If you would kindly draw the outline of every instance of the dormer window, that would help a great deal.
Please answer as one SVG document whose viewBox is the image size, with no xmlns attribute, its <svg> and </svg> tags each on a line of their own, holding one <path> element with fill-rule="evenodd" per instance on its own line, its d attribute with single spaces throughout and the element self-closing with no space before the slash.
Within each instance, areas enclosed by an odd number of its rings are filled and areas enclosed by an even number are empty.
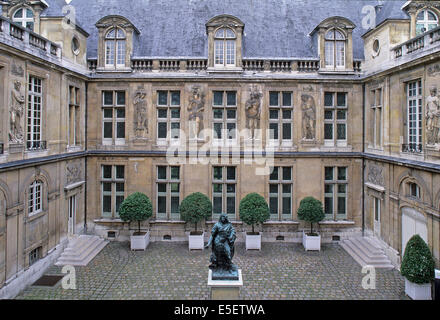
<svg viewBox="0 0 440 320">
<path fill-rule="evenodd" d="M 344 34 L 340 31 L 336 29 L 332 29 L 325 34 L 325 64 L 326 68 L 345 68 L 346 42 L 346 38 Z"/>
<path fill-rule="evenodd" d="M 216 31 L 215 36 L 214 45 L 215 43 L 215 64 L 214 62 L 215 67 L 222 66 L 235 66 L 236 56 L 235 52 L 236 48 L 236 36 L 234 32 L 229 28 L 221 28 Z"/>
<path fill-rule="evenodd" d="M 418 13 L 417 17 L 416 32 L 417 35 L 421 34 L 435 28 L 439 26 L 439 21 L 438 17 L 433 11 L 429 10 L 423 10 Z"/>
<path fill-rule="evenodd" d="M 22 7 L 15 11 L 12 17 L 12 21 L 15 23 L 22 25 L 24 27 L 29 29 L 33 31 L 34 29 L 34 14 L 32 10 L 28 8 Z"/>
<path fill-rule="evenodd" d="M 116 66 L 117 67 L 125 67 L 126 45 L 126 35 L 124 31 L 120 28 L 112 28 L 106 33 L 105 40 L 105 66 L 108 67 Z"/>
</svg>

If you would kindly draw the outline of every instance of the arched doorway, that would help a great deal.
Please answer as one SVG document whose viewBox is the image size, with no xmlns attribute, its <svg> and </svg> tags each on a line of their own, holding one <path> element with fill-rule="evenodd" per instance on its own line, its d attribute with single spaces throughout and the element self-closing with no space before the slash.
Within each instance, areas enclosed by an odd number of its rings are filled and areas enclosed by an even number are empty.
<svg viewBox="0 0 440 320">
<path fill-rule="evenodd" d="M 403 258 L 405 248 L 408 241 L 414 234 L 419 234 L 424 241 L 428 244 L 428 237 L 427 220 L 425 216 L 420 212 L 414 208 L 404 207 L 402 210 L 402 256 Z"/>
</svg>

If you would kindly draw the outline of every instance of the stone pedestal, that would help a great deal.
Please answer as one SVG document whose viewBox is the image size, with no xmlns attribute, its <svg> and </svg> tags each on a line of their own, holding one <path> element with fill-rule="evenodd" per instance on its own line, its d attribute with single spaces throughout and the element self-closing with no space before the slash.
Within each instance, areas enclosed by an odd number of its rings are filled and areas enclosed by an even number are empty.
<svg viewBox="0 0 440 320">
<path fill-rule="evenodd" d="M 239 276 L 239 280 L 212 280 L 212 270 L 209 270 L 208 281 L 208 287 L 210 287 L 210 300 L 239 300 L 240 289 L 243 285 L 243 282 L 241 268 L 238 271 Z"/>
</svg>

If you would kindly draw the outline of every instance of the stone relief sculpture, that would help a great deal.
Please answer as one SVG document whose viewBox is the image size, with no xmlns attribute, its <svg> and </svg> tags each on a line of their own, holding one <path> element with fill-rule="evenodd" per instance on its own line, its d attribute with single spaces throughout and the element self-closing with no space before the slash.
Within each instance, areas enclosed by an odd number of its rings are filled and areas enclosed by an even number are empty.
<svg viewBox="0 0 440 320">
<path fill-rule="evenodd" d="M 139 87 L 135 94 L 133 101 L 135 108 L 135 133 L 136 137 L 140 138 L 145 137 L 148 132 L 148 125 L 147 110 L 146 93 L 142 87 Z"/>
<path fill-rule="evenodd" d="M 72 183 L 78 182 L 82 180 L 82 175 L 81 164 L 79 163 L 68 163 L 66 167 L 66 184 L 68 185 Z"/>
<path fill-rule="evenodd" d="M 250 138 L 253 139 L 255 138 L 255 129 L 259 129 L 260 125 L 261 104 L 261 100 L 262 94 L 256 87 L 251 87 L 250 92 L 250 98 L 246 102 L 245 108 L 246 114 L 246 125 L 247 129 L 249 129 L 251 134 Z"/>
<path fill-rule="evenodd" d="M 23 94 L 22 96 L 21 89 L 21 81 L 14 81 L 14 89 L 12 92 L 12 102 L 10 108 L 10 122 L 9 137 L 9 141 L 13 143 L 23 143 L 23 131 L 21 123 L 22 115 L 23 117 L 25 98 Z"/>
<path fill-rule="evenodd" d="M 426 120 L 427 140 L 428 144 L 434 145 L 435 144 L 440 143 L 440 101 L 437 95 L 437 88 L 433 86 L 430 90 L 430 95 L 426 99 Z"/>
<path fill-rule="evenodd" d="M 382 174 L 383 169 L 382 167 L 372 164 L 369 167 L 368 173 L 367 176 L 367 181 L 371 182 L 371 183 L 376 185 L 383 186 L 385 185 L 384 181 L 383 172 Z"/>
<path fill-rule="evenodd" d="M 219 221 L 212 227 L 211 236 L 205 248 L 212 246 L 212 253 L 210 259 L 211 263 L 209 267 L 212 271 L 212 280 L 238 280 L 238 269 L 236 265 L 231 262 L 234 255 L 234 246 L 236 238 L 236 234 L 234 228 L 228 219 L 227 214 L 223 213 L 219 216 Z"/>
<path fill-rule="evenodd" d="M 187 108 L 189 112 L 190 130 L 190 138 L 197 138 L 199 134 L 203 129 L 203 117 L 205 106 L 205 95 L 201 91 L 200 86 L 194 86 L 192 89 L 192 95 L 189 100 L 189 104 Z"/>
<path fill-rule="evenodd" d="M 310 140 L 315 139 L 316 129 L 315 131 L 316 125 L 316 109 L 314 99 L 312 96 L 305 94 L 301 95 L 302 123 L 302 133 L 303 139 Z"/>
</svg>

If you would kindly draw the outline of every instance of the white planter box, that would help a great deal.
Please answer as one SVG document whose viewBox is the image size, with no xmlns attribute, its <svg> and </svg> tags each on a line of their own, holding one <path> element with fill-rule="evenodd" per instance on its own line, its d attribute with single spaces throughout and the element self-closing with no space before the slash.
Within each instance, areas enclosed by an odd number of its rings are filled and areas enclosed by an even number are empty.
<svg viewBox="0 0 440 320">
<path fill-rule="evenodd" d="M 313 250 L 321 251 L 320 250 L 321 241 L 321 237 L 320 235 L 316 236 L 308 236 L 303 230 L 303 240 L 302 242 L 304 247 L 306 251 Z"/>
<path fill-rule="evenodd" d="M 131 235 L 130 240 L 131 250 L 145 250 L 149 243 L 150 239 L 150 231 L 146 232 L 142 235 Z"/>
<path fill-rule="evenodd" d="M 246 232 L 245 240 L 246 246 L 246 250 L 261 250 L 261 234 L 255 235 L 248 235 Z"/>
<path fill-rule="evenodd" d="M 204 233 L 200 234 L 202 235 L 193 235 L 189 234 L 188 238 L 189 246 L 189 250 L 203 250 L 204 248 Z"/>
<path fill-rule="evenodd" d="M 432 299 L 431 294 L 431 283 L 423 284 L 419 284 L 413 283 L 408 280 L 405 277 L 405 292 L 411 299 L 416 300 L 430 300 Z"/>
</svg>

